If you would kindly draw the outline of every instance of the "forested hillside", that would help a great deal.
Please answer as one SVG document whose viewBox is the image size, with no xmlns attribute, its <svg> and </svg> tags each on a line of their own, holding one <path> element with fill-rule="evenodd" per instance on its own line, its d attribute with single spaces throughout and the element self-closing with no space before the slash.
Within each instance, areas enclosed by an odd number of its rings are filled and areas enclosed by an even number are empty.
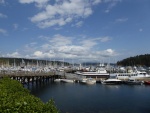
<svg viewBox="0 0 150 113">
<path fill-rule="evenodd" d="M 127 58 L 117 62 L 117 65 L 128 66 L 145 66 L 149 67 L 150 65 L 150 54 L 146 54 L 144 55 L 139 55 L 132 57 Z"/>
</svg>

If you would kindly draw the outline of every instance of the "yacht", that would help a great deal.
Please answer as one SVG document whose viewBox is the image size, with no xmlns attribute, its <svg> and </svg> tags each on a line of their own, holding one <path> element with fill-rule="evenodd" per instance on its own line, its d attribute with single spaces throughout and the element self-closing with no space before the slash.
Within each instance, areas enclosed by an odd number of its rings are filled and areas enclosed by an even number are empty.
<svg viewBox="0 0 150 113">
<path fill-rule="evenodd" d="M 142 85 L 143 83 L 144 82 L 131 78 L 129 78 L 128 81 L 125 81 L 126 84 L 131 85 Z"/>
<path fill-rule="evenodd" d="M 146 73 L 148 72 L 142 71 L 137 70 L 134 66 L 134 71 L 132 71 L 128 73 L 116 73 L 118 79 L 130 79 L 128 78 L 137 79 L 143 79 L 150 78 L 150 75 L 148 74 Z"/>
<path fill-rule="evenodd" d="M 55 79 L 54 82 L 60 82 L 62 80 L 60 79 Z"/>
<path fill-rule="evenodd" d="M 149 76 L 146 72 L 136 71 L 137 72 L 127 73 L 116 73 L 118 79 L 127 79 L 131 78 L 136 79 L 143 79 L 150 78 L 150 74 Z"/>
<path fill-rule="evenodd" d="M 74 80 L 68 79 L 55 79 L 54 82 L 61 82 L 70 83 L 74 83 Z"/>
<path fill-rule="evenodd" d="M 61 79 L 61 82 L 70 83 L 74 83 L 74 80 L 68 79 Z"/>
<path fill-rule="evenodd" d="M 105 80 L 102 80 L 101 83 L 104 84 L 113 84 L 111 85 L 116 84 L 121 84 L 123 82 L 115 77 L 117 76 L 109 76 L 111 77 Z"/>
<path fill-rule="evenodd" d="M 150 81 L 144 81 L 145 86 L 146 85 L 150 85 Z"/>
<path fill-rule="evenodd" d="M 96 82 L 96 80 L 92 78 L 83 78 L 79 81 L 82 83 L 87 84 L 95 84 Z"/>
<path fill-rule="evenodd" d="M 109 77 L 109 73 L 107 73 L 106 69 L 104 67 L 98 66 L 95 71 L 91 71 L 83 72 L 79 71 L 81 72 L 77 71 L 76 73 L 77 75 L 86 76 L 88 78 L 108 78 Z"/>
</svg>

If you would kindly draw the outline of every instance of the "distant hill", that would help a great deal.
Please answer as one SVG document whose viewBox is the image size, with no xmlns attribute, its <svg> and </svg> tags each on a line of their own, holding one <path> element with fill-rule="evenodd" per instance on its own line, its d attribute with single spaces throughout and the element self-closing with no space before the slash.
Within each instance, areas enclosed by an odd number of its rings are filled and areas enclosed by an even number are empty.
<svg viewBox="0 0 150 113">
<path fill-rule="evenodd" d="M 127 58 L 117 62 L 117 65 L 128 66 L 145 66 L 150 67 L 150 54 L 147 54 L 143 55 L 139 55 L 132 57 Z"/>
</svg>

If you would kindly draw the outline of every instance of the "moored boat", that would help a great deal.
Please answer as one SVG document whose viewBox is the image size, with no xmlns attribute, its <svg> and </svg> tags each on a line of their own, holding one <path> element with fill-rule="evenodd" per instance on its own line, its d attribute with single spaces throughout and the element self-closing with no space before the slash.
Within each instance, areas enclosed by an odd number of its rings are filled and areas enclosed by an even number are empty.
<svg viewBox="0 0 150 113">
<path fill-rule="evenodd" d="M 117 76 L 109 76 L 111 77 L 105 80 L 102 80 L 101 83 L 104 84 L 112 85 L 117 84 L 121 84 L 123 82 L 115 77 Z"/>
<path fill-rule="evenodd" d="M 142 85 L 143 83 L 144 82 L 131 78 L 129 78 L 128 81 L 125 81 L 125 84 L 132 85 Z"/>
<path fill-rule="evenodd" d="M 82 78 L 80 81 L 80 83 L 89 84 L 95 84 L 96 82 L 96 80 L 92 78 Z"/>
<path fill-rule="evenodd" d="M 92 78 L 88 78 L 86 81 L 86 84 L 95 84 L 96 82 L 96 80 Z"/>
<path fill-rule="evenodd" d="M 150 81 L 144 81 L 145 86 L 146 85 L 150 85 Z"/>
<path fill-rule="evenodd" d="M 88 78 L 108 78 L 109 76 L 109 74 L 103 66 L 97 66 L 96 70 L 92 71 L 85 71 L 87 72 L 77 71 L 76 74 L 79 75 L 84 76 Z"/>
<path fill-rule="evenodd" d="M 62 82 L 69 83 L 74 83 L 74 80 L 68 79 L 61 79 Z"/>
<path fill-rule="evenodd" d="M 54 82 L 60 82 L 62 80 L 60 79 L 55 79 Z"/>
<path fill-rule="evenodd" d="M 150 78 L 150 77 L 149 73 L 148 75 L 146 71 L 140 71 L 135 68 L 137 67 L 134 67 L 134 71 L 130 71 L 126 73 L 116 73 L 118 79 L 130 79 L 128 78 L 137 79 L 145 79 Z"/>
</svg>

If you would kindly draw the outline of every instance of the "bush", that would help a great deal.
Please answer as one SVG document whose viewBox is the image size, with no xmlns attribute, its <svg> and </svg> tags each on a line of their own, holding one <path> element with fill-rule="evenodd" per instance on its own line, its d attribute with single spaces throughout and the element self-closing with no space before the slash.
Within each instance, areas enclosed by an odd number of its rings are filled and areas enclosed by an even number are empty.
<svg viewBox="0 0 150 113">
<path fill-rule="evenodd" d="M 28 90 L 23 87 L 21 83 L 15 80 L 10 79 L 10 78 L 7 77 L 0 80 L 0 113 L 13 113 L 11 112 L 20 113 L 57 113 L 59 112 L 55 105 L 53 100 L 52 99 L 48 101 L 48 102 L 44 104 L 40 99 L 30 94 Z"/>
</svg>

